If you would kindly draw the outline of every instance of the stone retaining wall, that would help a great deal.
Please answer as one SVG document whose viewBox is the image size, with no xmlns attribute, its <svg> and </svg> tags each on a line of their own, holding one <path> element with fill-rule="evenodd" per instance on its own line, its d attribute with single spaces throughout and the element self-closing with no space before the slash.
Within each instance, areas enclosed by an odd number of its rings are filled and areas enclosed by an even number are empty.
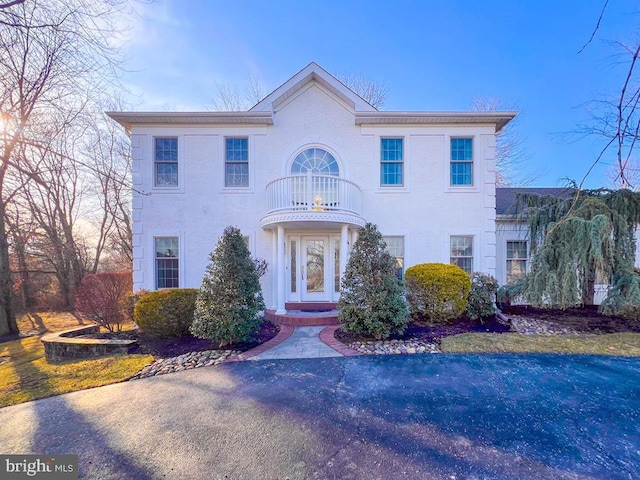
<svg viewBox="0 0 640 480">
<path fill-rule="evenodd" d="M 119 340 L 84 338 L 77 338 L 78 336 L 90 334 L 99 332 L 99 325 L 90 325 L 44 335 L 41 340 L 44 346 L 46 358 L 48 362 L 59 360 L 73 358 L 93 358 L 107 355 L 124 354 L 128 353 L 129 347 L 137 342 L 134 340 Z"/>
</svg>

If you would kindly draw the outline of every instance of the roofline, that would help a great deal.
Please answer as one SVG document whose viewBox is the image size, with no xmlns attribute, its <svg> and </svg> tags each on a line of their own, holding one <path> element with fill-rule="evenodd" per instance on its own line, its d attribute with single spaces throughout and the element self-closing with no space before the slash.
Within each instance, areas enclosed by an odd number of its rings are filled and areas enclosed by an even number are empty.
<svg viewBox="0 0 640 480">
<path fill-rule="evenodd" d="M 110 111 L 112 112 L 104 112 L 110 117 L 128 130 L 130 130 L 132 125 L 164 125 L 175 124 L 194 125 L 192 124 L 205 125 L 230 124 L 237 125 L 273 125 L 273 120 L 271 112 L 126 112 Z"/>
<path fill-rule="evenodd" d="M 377 112 L 355 112 L 356 120 L 356 125 L 411 124 L 482 124 L 496 124 L 496 133 L 500 133 L 503 129 L 518 113 L 514 111 L 494 112 L 463 112 L 443 111 L 435 112 L 413 111 L 379 111 Z"/>
</svg>

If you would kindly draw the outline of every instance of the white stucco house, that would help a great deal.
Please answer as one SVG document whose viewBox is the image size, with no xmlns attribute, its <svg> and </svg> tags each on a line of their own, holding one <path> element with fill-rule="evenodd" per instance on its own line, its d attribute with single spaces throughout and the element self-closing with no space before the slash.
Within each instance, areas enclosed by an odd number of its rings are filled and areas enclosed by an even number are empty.
<svg viewBox="0 0 640 480">
<path fill-rule="evenodd" d="M 469 272 L 476 271 L 506 277 L 506 245 L 496 245 L 496 207 L 495 137 L 517 113 L 513 112 L 476 112 L 378 111 L 317 64 L 310 63 L 247 112 L 112 112 L 108 115 L 125 127 L 131 136 L 133 168 L 134 289 L 153 290 L 172 287 L 199 287 L 210 253 L 226 226 L 235 225 L 245 234 L 253 256 L 266 259 L 270 268 L 261 281 L 267 307 L 280 314 L 306 303 L 333 303 L 339 299 L 339 282 L 358 229 L 367 222 L 375 223 L 386 239 L 391 254 L 396 258 L 400 276 L 407 266 L 425 262 L 454 262 Z"/>
</svg>

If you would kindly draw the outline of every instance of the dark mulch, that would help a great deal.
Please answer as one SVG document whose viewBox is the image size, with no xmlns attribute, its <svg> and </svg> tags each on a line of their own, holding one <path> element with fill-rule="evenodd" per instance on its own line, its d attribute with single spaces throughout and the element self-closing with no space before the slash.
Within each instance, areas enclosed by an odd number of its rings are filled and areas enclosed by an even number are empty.
<svg viewBox="0 0 640 480">
<path fill-rule="evenodd" d="M 590 306 L 579 308 L 572 308 L 564 310 L 552 309 L 544 309 L 526 306 L 510 306 L 503 309 L 504 315 L 519 315 L 525 317 L 534 318 L 546 321 L 560 325 L 570 327 L 579 332 L 596 334 L 626 332 L 640 332 L 640 322 L 628 320 L 618 316 L 609 316 L 600 314 L 597 309 L 597 306 Z"/>
<path fill-rule="evenodd" d="M 275 325 L 268 321 L 264 321 L 261 325 L 260 331 L 256 335 L 253 340 L 229 345 L 220 348 L 215 344 L 208 340 L 196 338 L 190 335 L 182 337 L 161 339 L 153 338 L 145 335 L 138 330 L 127 331 L 116 333 L 103 333 L 91 337 L 98 338 L 136 339 L 138 343 L 129 350 L 129 353 L 136 353 L 149 354 L 159 358 L 165 358 L 177 356 L 190 352 L 216 349 L 221 350 L 233 350 L 246 351 L 259 345 L 269 340 L 278 334 L 280 327 Z"/>
<path fill-rule="evenodd" d="M 464 333 L 474 332 L 495 333 L 502 333 L 511 331 L 510 325 L 501 322 L 495 316 L 483 319 L 483 322 L 467 319 L 460 319 L 448 324 L 431 325 L 423 323 L 412 322 L 403 335 L 392 335 L 388 340 L 396 339 L 401 340 L 416 339 L 427 342 L 433 343 L 444 337 Z M 370 341 L 375 339 L 364 336 L 357 334 L 343 331 L 340 329 L 335 332 L 335 338 L 343 343 L 347 344 L 358 341 Z"/>
</svg>

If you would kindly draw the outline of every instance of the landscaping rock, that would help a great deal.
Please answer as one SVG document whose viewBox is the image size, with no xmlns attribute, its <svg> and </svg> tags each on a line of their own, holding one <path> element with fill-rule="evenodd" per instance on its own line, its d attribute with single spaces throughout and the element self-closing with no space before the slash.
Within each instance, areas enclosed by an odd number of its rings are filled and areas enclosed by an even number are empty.
<svg viewBox="0 0 640 480">
<path fill-rule="evenodd" d="M 410 354 L 433 353 L 439 353 L 439 347 L 434 343 L 430 343 L 418 340 L 392 340 L 388 341 L 383 341 L 355 342 L 348 345 L 351 348 L 365 355 L 387 355 Z"/>
<path fill-rule="evenodd" d="M 578 334 L 579 332 L 569 327 L 559 325 L 539 319 L 534 319 L 516 315 L 509 315 L 509 319 L 513 329 L 519 334 L 524 335 L 546 335 L 548 336 L 562 334 Z"/>
<path fill-rule="evenodd" d="M 228 358 L 241 352 L 233 350 L 207 350 L 205 351 L 192 352 L 178 356 L 164 359 L 158 359 L 146 366 L 139 372 L 131 378 L 131 380 L 161 375 L 169 373 L 207 366 L 219 365 Z"/>
</svg>

